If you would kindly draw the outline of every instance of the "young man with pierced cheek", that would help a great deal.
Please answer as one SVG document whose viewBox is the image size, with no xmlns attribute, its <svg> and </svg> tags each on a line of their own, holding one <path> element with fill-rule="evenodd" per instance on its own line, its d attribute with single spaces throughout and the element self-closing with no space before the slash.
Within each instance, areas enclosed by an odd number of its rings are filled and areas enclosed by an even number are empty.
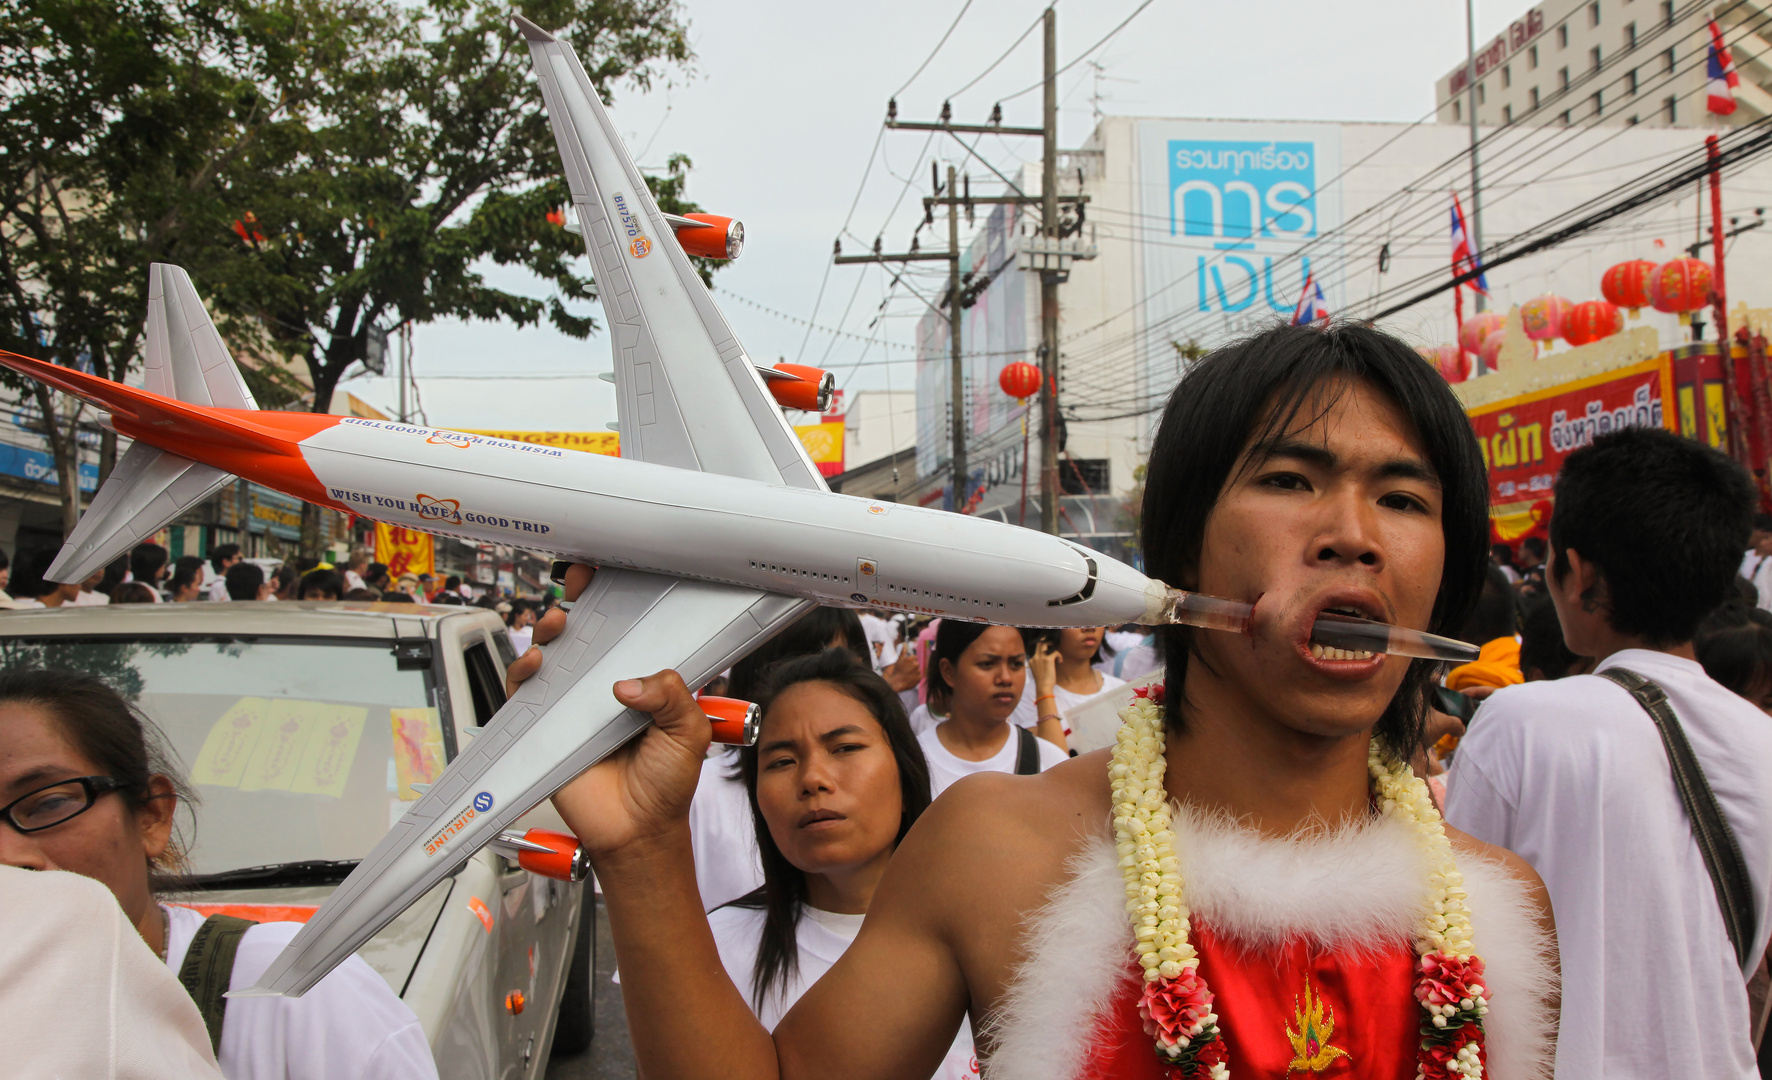
<svg viewBox="0 0 1772 1080">
<path fill-rule="evenodd" d="M 609 906 L 633 1044 L 647 1077 L 927 1078 L 968 1015 L 987 1074 L 1023 1080 L 1181 1080 L 1229 1076 L 1548 1076 L 1556 993 L 1554 930 L 1540 881 L 1520 859 L 1446 828 L 1405 762 L 1419 739 L 1438 665 L 1408 658 L 1324 650 L 1309 643 L 1314 618 L 1332 610 L 1443 634 L 1469 617 L 1481 585 L 1487 535 L 1486 482 L 1476 441 L 1450 389 L 1406 345 L 1367 327 L 1319 329 L 1281 327 L 1220 350 L 1193 366 L 1171 398 L 1152 450 L 1143 519 L 1147 572 L 1172 585 L 1257 604 L 1249 636 L 1165 626 L 1166 691 L 1133 701 L 1116 747 L 1069 760 L 1037 776 L 975 775 L 953 785 L 912 828 L 887 868 L 856 941 L 771 1033 L 760 1027 L 719 963 L 698 899 L 683 819 L 708 739 L 707 723 L 674 672 L 616 684 L 617 699 L 654 715 L 655 728 L 560 791 L 555 804 L 589 849 Z M 538 642 L 558 634 L 559 621 L 538 627 Z"/>
</svg>

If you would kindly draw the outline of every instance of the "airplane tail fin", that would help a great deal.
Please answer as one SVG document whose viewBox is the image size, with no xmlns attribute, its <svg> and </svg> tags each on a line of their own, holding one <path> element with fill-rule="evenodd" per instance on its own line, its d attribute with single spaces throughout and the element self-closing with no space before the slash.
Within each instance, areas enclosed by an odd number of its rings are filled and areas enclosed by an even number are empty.
<svg viewBox="0 0 1772 1080">
<path fill-rule="evenodd" d="M 45 575 L 52 581 L 79 582 L 123 554 L 235 478 L 231 474 L 137 440 L 129 447 L 95 497 Z M 156 395 L 197 406 L 255 410 L 257 405 L 186 273 L 179 266 L 151 264 L 144 365 L 144 387 Z M 144 418 L 167 411 L 131 388 L 49 365 L 60 377 L 53 384 L 117 415 Z M 7 364 L 41 379 L 43 372 Z"/>
</svg>

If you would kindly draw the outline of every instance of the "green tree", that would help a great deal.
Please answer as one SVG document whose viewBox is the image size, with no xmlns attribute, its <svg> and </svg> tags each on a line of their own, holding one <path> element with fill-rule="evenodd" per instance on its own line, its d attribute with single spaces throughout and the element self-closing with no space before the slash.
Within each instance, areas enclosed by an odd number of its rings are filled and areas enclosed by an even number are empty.
<svg viewBox="0 0 1772 1080">
<path fill-rule="evenodd" d="M 181 262 L 199 273 L 226 227 L 218 196 L 226 174 L 264 132 L 289 121 L 288 108 L 311 89 L 299 79 L 283 79 L 280 100 L 261 96 L 255 84 L 296 54 L 274 16 L 234 0 L 193 4 L 168 0 L 20 0 L 0 10 L 0 347 L 120 380 L 136 361 L 146 304 L 147 264 L 155 260 Z M 7 376 L 2 379 L 32 400 L 57 465 L 65 530 L 78 516 L 75 449 L 78 408 L 57 409 L 53 394 L 33 381 Z M 116 436 L 102 434 L 101 478 L 116 460 Z"/>
<path fill-rule="evenodd" d="M 490 0 L 432 0 L 380 7 L 381 32 L 344 55 L 324 59 L 318 78 L 326 88 L 302 110 L 306 121 L 287 141 L 263 140 L 245 155 L 236 201 L 256 222 L 213 287 L 219 304 L 258 319 L 274 348 L 305 364 L 314 388 L 313 410 L 327 411 L 339 380 L 365 353 L 371 333 L 446 317 L 536 324 L 544 318 L 564 333 L 583 339 L 596 327 L 587 307 L 597 294 L 581 263 L 582 240 L 562 228 L 557 212 L 568 200 L 554 138 L 532 75 L 528 47 L 510 25 L 511 6 Z M 522 6 L 524 14 L 571 41 L 606 99 L 620 81 L 643 89 L 690 58 L 685 26 L 673 0 L 536 0 Z M 543 300 L 489 284 L 481 270 L 488 263 L 525 269 L 551 286 L 553 294 Z M 681 203 L 684 158 L 661 183 Z"/>
</svg>

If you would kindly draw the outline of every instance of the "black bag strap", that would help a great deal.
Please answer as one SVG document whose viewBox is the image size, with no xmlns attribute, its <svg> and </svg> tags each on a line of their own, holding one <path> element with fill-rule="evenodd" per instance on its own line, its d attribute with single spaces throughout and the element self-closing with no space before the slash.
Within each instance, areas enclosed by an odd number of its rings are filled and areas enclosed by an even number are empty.
<svg viewBox="0 0 1772 1080">
<path fill-rule="evenodd" d="M 236 952 L 246 929 L 258 924 L 254 921 L 221 914 L 210 915 L 196 932 L 185 954 L 178 978 L 195 1003 L 208 1031 L 213 1051 L 218 1054 L 227 1002 L 225 995 L 229 989 Z"/>
<path fill-rule="evenodd" d="M 1661 686 L 1628 669 L 1614 667 L 1596 673 L 1630 692 L 1655 722 L 1672 770 L 1673 778 L 1714 887 L 1725 926 L 1742 968 L 1749 968 L 1749 951 L 1755 934 L 1755 913 L 1752 886 L 1741 850 Z"/>
<path fill-rule="evenodd" d="M 1041 771 L 1039 749 L 1036 741 L 1036 737 L 1030 729 L 1016 725 L 1019 739 L 1015 775 L 1036 775 Z"/>
</svg>

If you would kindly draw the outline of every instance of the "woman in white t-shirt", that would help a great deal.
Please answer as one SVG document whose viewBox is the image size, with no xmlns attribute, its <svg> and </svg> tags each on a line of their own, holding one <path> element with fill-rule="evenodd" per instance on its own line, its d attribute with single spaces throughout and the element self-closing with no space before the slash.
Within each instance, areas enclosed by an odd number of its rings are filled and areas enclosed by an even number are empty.
<svg viewBox="0 0 1772 1080">
<path fill-rule="evenodd" d="M 764 1027 L 772 1032 L 808 988 L 835 964 L 855 938 L 892 853 L 930 801 L 928 771 L 896 694 L 870 665 L 843 648 L 831 648 L 817 655 L 788 660 L 772 670 L 763 691 L 755 696 L 764 709 L 757 746 L 741 751 L 742 775 L 749 796 L 764 873 L 764 887 L 709 914 L 709 921 L 723 966 Z M 969 1025 L 964 1023 L 933 1075 L 938 1080 L 966 1080 L 979 1074 Z"/>
<path fill-rule="evenodd" d="M 1027 681 L 1012 717 L 1013 722 L 1023 727 L 1032 728 L 1043 737 L 1068 750 L 1067 740 L 1072 730 L 1067 718 L 1077 706 L 1103 692 L 1124 685 L 1124 680 L 1094 667 L 1100 659 L 1106 626 L 1039 631 L 1026 636 L 1033 638 L 1029 667 L 1033 677 Z"/>
<path fill-rule="evenodd" d="M 1009 723 L 1027 681 L 1028 661 L 1021 632 L 1015 628 L 944 619 L 937 630 L 928 668 L 928 695 L 933 707 L 946 710 L 946 718 L 917 737 L 929 764 L 932 795 L 936 796 L 962 777 L 980 772 L 1037 773 L 1067 759 L 1066 751 Z"/>
<path fill-rule="evenodd" d="M 161 904 L 154 893 L 159 876 L 181 865 L 184 852 L 174 829 L 177 806 L 191 797 L 159 752 L 157 732 L 114 691 L 96 678 L 64 671 L 17 669 L 0 675 L 0 864 L 35 870 L 67 870 L 96 880 L 110 888 L 128 921 L 175 974 L 205 917 L 190 909 Z M 227 1080 L 434 1080 L 438 1071 L 418 1018 L 364 961 L 353 955 L 301 997 L 225 998 L 216 1057 Z M 228 988 L 251 987 L 300 927 L 293 922 L 252 924 L 238 940 Z"/>
</svg>

